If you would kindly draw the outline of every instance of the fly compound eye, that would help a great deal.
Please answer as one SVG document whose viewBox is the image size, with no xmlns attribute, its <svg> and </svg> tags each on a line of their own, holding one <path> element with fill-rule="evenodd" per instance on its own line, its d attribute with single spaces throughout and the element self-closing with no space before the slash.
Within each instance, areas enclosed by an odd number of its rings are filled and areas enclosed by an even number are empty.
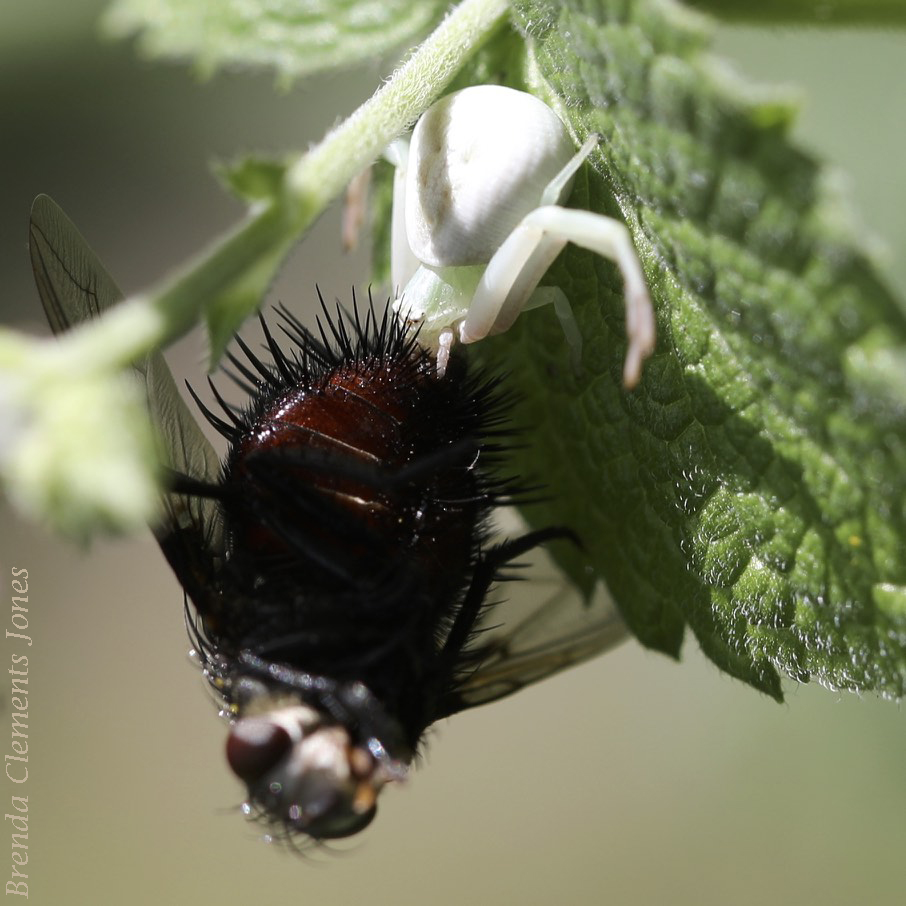
<svg viewBox="0 0 906 906">
<path fill-rule="evenodd" d="M 226 746 L 226 755 L 229 765 L 235 774 L 247 784 L 251 785 L 273 768 L 285 757 L 292 747 L 292 739 L 284 727 L 266 718 L 260 717 L 251 717 L 238 720 L 231 727 Z"/>
</svg>

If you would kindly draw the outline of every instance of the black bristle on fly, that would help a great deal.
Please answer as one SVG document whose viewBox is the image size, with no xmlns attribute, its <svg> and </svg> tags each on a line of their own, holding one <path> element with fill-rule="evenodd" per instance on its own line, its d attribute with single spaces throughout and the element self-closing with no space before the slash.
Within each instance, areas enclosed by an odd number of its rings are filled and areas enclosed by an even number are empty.
<svg viewBox="0 0 906 906">
<path fill-rule="evenodd" d="M 496 379 L 469 374 L 462 360 L 454 360 L 443 379 L 437 377 L 435 363 L 387 307 L 379 316 L 371 303 L 364 312 L 330 311 L 323 301 L 315 335 L 282 306 L 277 310 L 279 330 L 290 345 L 284 350 L 263 318 L 261 322 L 270 362 L 265 363 L 243 340 L 236 340 L 244 358 L 228 356 L 241 384 L 254 383 L 254 393 L 245 410 L 237 411 L 213 388 L 221 414 L 213 412 L 192 394 L 208 422 L 230 442 L 217 495 L 227 549 L 218 592 L 194 602 L 204 649 L 231 663 L 247 650 L 275 663 L 336 682 L 362 682 L 399 724 L 406 745 L 414 751 L 426 727 L 440 716 L 438 704 L 451 697 L 459 671 L 456 660 L 478 617 L 482 597 L 499 570 L 486 557 L 488 516 L 495 507 L 512 502 L 517 484 L 494 474 L 512 432 L 506 423 L 510 401 Z M 462 610 L 479 571 L 483 582 L 468 614 Z"/>
</svg>

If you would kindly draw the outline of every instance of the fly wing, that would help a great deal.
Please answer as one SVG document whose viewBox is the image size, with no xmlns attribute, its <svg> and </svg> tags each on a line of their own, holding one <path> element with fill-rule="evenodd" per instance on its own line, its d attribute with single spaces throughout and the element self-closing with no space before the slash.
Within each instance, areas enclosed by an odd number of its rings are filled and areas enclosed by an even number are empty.
<svg viewBox="0 0 906 906">
<path fill-rule="evenodd" d="M 467 651 L 468 661 L 475 666 L 446 701 L 444 710 L 447 715 L 502 698 L 571 666 L 592 658 L 626 638 L 628 631 L 606 586 L 599 581 L 590 600 L 586 600 L 559 570 L 546 550 L 539 547 L 518 561 L 525 566 L 517 581 L 497 586 L 498 602 L 487 607 L 475 641 Z M 505 511 L 503 518 L 510 536 L 515 512 Z"/>
<path fill-rule="evenodd" d="M 33 201 L 29 230 L 29 246 L 34 276 L 48 322 L 55 334 L 60 334 L 77 324 L 95 317 L 123 298 L 122 293 L 83 238 L 59 207 L 47 195 L 40 195 Z"/>
<path fill-rule="evenodd" d="M 29 232 L 29 248 L 35 280 L 48 322 L 56 335 L 96 317 L 123 299 L 123 294 L 80 233 L 55 202 L 44 194 L 34 200 L 31 212 Z M 134 367 L 145 392 L 152 421 L 159 433 L 161 464 L 176 473 L 207 485 L 217 484 L 220 471 L 219 459 L 177 390 L 173 377 L 162 355 L 155 353 Z M 164 493 L 164 518 L 152 529 L 172 567 L 190 595 L 198 603 L 193 593 L 222 552 L 223 545 L 219 521 L 213 502 L 203 497 Z"/>
</svg>

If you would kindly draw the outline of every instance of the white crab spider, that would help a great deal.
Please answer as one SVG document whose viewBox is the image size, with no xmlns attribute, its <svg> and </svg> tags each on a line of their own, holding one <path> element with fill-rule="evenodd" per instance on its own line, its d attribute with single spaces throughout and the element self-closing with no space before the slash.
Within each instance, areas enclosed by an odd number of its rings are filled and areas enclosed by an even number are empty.
<svg viewBox="0 0 906 906">
<path fill-rule="evenodd" d="M 404 288 L 394 306 L 399 316 L 419 331 L 419 343 L 435 351 L 439 376 L 443 376 L 454 339 L 468 344 L 507 330 L 523 310 L 553 303 L 575 360 L 579 358 L 582 338 L 565 294 L 557 287 L 537 287 L 540 280 L 564 246 L 570 241 L 615 261 L 624 277 L 628 346 L 623 375 L 627 388 L 638 383 L 643 362 L 653 349 L 655 336 L 654 315 L 641 267 L 626 226 L 604 215 L 559 206 L 569 195 L 575 173 L 600 140 L 593 134 L 577 153 L 564 124 L 548 106 L 534 96 L 502 86 L 486 85 L 467 88 L 446 96 L 432 106 L 417 123 L 410 141 L 396 141 L 386 154 L 396 168 L 392 230 L 392 277 L 395 288 Z"/>
</svg>

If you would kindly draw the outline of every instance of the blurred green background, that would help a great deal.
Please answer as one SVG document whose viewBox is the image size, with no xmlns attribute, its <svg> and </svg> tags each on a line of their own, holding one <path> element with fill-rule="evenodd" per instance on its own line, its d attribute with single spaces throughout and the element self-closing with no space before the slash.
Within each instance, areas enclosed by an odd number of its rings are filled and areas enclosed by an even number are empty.
<svg viewBox="0 0 906 906">
<path fill-rule="evenodd" d="M 317 854 L 307 862 L 262 843 L 234 810 L 242 797 L 221 756 L 225 732 L 186 653 L 181 592 L 150 536 L 78 550 L 2 511 L 0 565 L 28 567 L 30 579 L 29 779 L 23 790 L 4 780 L 0 803 L 29 794 L 29 901 L 44 904 L 425 903 L 902 904 L 906 842 L 906 720 L 899 705 L 790 684 L 782 707 L 716 672 L 689 642 L 679 665 L 632 644 L 505 701 L 456 718 L 432 731 L 425 762 L 405 787 L 385 792 L 376 824 L 337 857 Z M 280 96 L 268 76 L 230 75 L 200 86 L 187 69 L 143 63 L 128 45 L 100 41 L 94 26 L 101 2 L 33 0 L 3 4 L 0 19 L 0 297 L 4 323 L 44 331 L 24 243 L 32 196 L 47 191 L 68 211 L 126 291 L 141 288 L 233 222 L 240 211 L 210 177 L 207 162 L 246 150 L 302 149 L 370 93 L 382 74 L 375 64 L 338 77 L 312 80 Z M 846 171 L 865 234 L 887 240 L 881 267 L 906 296 L 906 34 L 726 30 L 716 48 L 747 75 L 801 86 L 806 100 L 797 137 Z M 365 256 L 338 254 L 338 213 L 327 214 L 287 267 L 272 294 L 299 311 L 311 305 L 315 280 L 331 299 L 368 282 Z M 190 337 L 174 353 L 179 372 L 199 378 L 200 344 Z M 0 738 L 7 739 L 8 685 L 3 682 Z"/>
</svg>

